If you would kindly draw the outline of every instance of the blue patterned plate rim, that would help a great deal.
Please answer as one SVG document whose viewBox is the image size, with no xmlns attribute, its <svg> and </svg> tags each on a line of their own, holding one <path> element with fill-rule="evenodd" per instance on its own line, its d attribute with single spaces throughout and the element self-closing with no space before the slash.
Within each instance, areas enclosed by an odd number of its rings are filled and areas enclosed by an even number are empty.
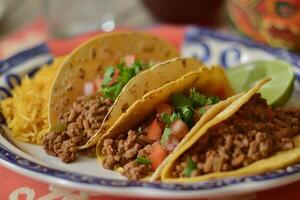
<svg viewBox="0 0 300 200">
<path fill-rule="evenodd" d="M 209 190 L 221 188 L 225 186 L 230 186 L 240 184 L 244 182 L 264 182 L 269 180 L 281 178 L 293 175 L 300 172 L 300 164 L 293 165 L 283 169 L 263 174 L 257 175 L 234 178 L 219 179 L 188 184 L 169 184 L 156 182 L 154 183 L 138 181 L 119 180 L 113 179 L 107 179 L 78 174 L 79 173 L 73 173 L 48 167 L 35 163 L 15 154 L 9 150 L 0 143 L 0 158 L 4 165 L 12 165 L 27 170 L 48 176 L 53 177 L 64 180 L 82 184 L 105 186 L 121 188 L 128 187 L 143 187 L 164 190 L 174 191 L 178 191 Z"/>
<path fill-rule="evenodd" d="M 300 56 L 297 54 L 293 52 L 287 50 L 283 48 L 277 48 L 266 46 L 265 44 L 257 42 L 247 38 L 236 35 L 234 35 L 224 32 L 218 32 L 205 28 L 192 26 L 188 28 L 185 36 L 187 40 L 192 40 L 194 39 L 196 34 L 197 35 L 206 36 L 211 38 L 223 41 L 226 41 L 235 42 L 251 48 L 254 48 L 262 50 L 274 55 L 275 56 L 280 59 L 282 59 L 290 63 L 296 67 L 300 68 Z"/>
</svg>

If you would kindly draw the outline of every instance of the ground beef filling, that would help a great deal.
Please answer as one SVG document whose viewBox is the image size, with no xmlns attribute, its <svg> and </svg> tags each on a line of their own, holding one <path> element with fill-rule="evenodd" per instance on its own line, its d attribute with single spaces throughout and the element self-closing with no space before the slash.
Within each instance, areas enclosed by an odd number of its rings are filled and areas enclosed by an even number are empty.
<svg viewBox="0 0 300 200">
<path fill-rule="evenodd" d="M 77 98 L 70 110 L 64 113 L 59 116 L 59 122 L 66 125 L 65 131 L 59 133 L 55 132 L 51 132 L 46 135 L 44 139 L 44 148 L 49 155 L 56 156 L 60 158 L 64 162 L 68 163 L 73 161 L 76 159 L 77 147 L 82 145 L 86 143 L 93 134 L 99 129 L 104 118 L 112 104 L 112 102 L 108 99 L 104 99 L 100 94 L 96 94 L 92 96 L 81 96 Z M 88 155 L 94 154 L 94 147 L 85 151 Z"/>
<path fill-rule="evenodd" d="M 267 105 L 266 101 L 256 94 L 243 106 L 239 110 L 239 111 L 227 120 L 210 129 L 206 135 L 196 143 L 193 146 L 190 150 L 181 155 L 176 164 L 172 173 L 172 177 L 186 177 L 185 170 L 188 166 L 188 160 L 190 159 L 195 163 L 195 167 L 190 174 L 191 177 L 216 172 L 234 170 L 248 165 L 258 160 L 272 156 L 278 151 L 291 149 L 295 146 L 292 137 L 300 133 L 300 109 L 287 109 L 281 108 L 273 109 Z"/>
<path fill-rule="evenodd" d="M 118 138 L 114 139 L 105 139 L 103 143 L 102 154 L 104 155 L 103 166 L 105 168 L 114 170 L 119 167 L 123 167 L 122 175 L 126 176 L 131 180 L 135 180 L 140 179 L 148 175 L 152 172 L 150 165 L 138 164 L 136 161 L 137 156 L 143 157 L 145 158 L 149 157 L 151 145 L 152 145 L 152 141 L 150 141 L 143 135 L 137 134 L 137 131 L 129 130 L 127 134 L 121 134 Z"/>
</svg>

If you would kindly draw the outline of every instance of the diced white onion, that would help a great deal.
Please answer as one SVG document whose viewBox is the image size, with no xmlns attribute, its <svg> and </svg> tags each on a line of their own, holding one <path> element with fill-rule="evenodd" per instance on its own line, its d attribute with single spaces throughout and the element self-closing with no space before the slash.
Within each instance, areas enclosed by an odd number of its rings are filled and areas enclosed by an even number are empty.
<svg viewBox="0 0 300 200">
<path fill-rule="evenodd" d="M 92 82 L 88 82 L 84 84 L 84 95 L 87 96 L 93 95 L 93 94 L 95 90 L 94 85 Z"/>
</svg>

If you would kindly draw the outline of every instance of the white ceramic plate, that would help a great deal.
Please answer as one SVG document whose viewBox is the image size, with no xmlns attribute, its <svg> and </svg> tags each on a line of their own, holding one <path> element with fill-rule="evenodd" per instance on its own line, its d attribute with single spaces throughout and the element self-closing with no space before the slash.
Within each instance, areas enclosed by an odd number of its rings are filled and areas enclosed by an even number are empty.
<svg viewBox="0 0 300 200">
<path fill-rule="evenodd" d="M 171 198 L 190 197 L 213 197 L 238 194 L 257 191 L 271 188 L 283 185 L 300 179 L 300 165 L 294 165 L 274 172 L 253 176 L 208 181 L 191 184 L 172 184 L 150 183 L 135 181 L 128 181 L 123 177 L 118 174 L 108 170 L 103 169 L 96 160 L 82 156 L 75 162 L 70 164 L 64 164 L 59 159 L 47 155 L 43 150 L 41 146 L 23 143 L 7 138 L 2 134 L 0 137 L 0 164 L 1 164 L 17 172 L 39 180 L 68 187 L 89 191 L 95 193 L 102 193 L 119 196 L 152 197 L 167 197 Z M 285 60 L 293 65 L 296 74 L 295 89 L 292 99 L 289 103 L 296 104 L 300 100 L 299 95 L 300 57 L 285 50 L 270 48 L 239 37 L 223 34 L 200 28 L 190 27 L 186 33 L 185 40 L 182 51 L 183 55 L 197 57 L 209 64 L 214 64 L 218 63 L 226 67 L 255 60 L 268 59 L 281 59 Z M 46 45 L 42 44 L 33 48 L 20 53 L 0 63 L 0 96 L 4 97 L 10 94 L 9 90 L 13 88 L 15 84 L 20 81 L 20 76 L 26 73 L 33 74 L 37 67 L 51 60 L 51 56 L 49 53 Z"/>
</svg>

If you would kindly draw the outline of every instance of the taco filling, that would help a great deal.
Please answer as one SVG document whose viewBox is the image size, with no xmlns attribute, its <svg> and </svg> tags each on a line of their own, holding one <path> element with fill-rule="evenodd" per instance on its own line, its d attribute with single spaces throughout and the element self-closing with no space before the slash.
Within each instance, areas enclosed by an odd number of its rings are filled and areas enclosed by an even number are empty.
<svg viewBox="0 0 300 200">
<path fill-rule="evenodd" d="M 123 88 L 132 78 L 140 72 L 148 68 L 150 64 L 135 60 L 134 56 L 130 55 L 125 57 L 124 60 L 115 66 L 107 67 L 102 77 L 98 76 L 95 80 L 84 84 L 83 91 L 84 95 L 77 97 L 71 108 L 65 112 L 59 114 L 58 123 L 52 128 L 51 132 L 46 135 L 44 139 L 44 148 L 48 154 L 59 157 L 62 161 L 67 163 L 75 160 L 76 158 L 77 147 L 85 144 L 101 126 L 102 123 L 106 115 Z M 86 150 L 86 153 L 91 156 L 95 155 L 95 148 L 92 147 Z"/>
<path fill-rule="evenodd" d="M 211 173 L 229 171 L 241 168 L 249 165 L 254 162 L 265 158 L 269 158 L 277 152 L 291 149 L 295 147 L 293 137 L 300 132 L 300 109 L 282 108 L 273 108 L 267 105 L 266 100 L 261 98 L 260 94 L 255 94 L 250 100 L 239 109 L 236 113 L 226 120 L 210 128 L 207 133 L 196 142 L 189 150 L 184 152 L 177 160 L 170 175 L 175 178 L 184 177 L 194 177 Z"/>
<path fill-rule="evenodd" d="M 220 99 L 216 96 L 206 96 L 201 94 L 193 88 L 185 92 L 172 94 L 169 101 L 159 104 L 156 108 L 156 112 L 149 116 L 146 121 L 145 121 L 137 127 L 121 134 L 114 138 L 104 139 L 102 148 L 103 164 L 105 168 L 114 170 L 120 167 L 123 168 L 122 174 L 132 180 L 141 179 L 153 173 L 162 162 L 175 148 L 200 118 L 212 105 L 217 103 Z"/>
</svg>

